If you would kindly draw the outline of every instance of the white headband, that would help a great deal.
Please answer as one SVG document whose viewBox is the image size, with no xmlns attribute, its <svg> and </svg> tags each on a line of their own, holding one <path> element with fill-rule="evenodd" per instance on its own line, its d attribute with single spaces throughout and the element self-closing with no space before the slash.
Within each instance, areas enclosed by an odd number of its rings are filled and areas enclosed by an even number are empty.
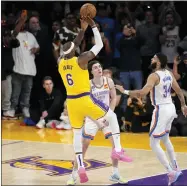
<svg viewBox="0 0 187 186">
<path fill-rule="evenodd" d="M 70 53 L 74 47 L 76 45 L 72 42 L 71 41 L 71 46 L 67 51 L 63 51 L 63 52 L 65 55 Z"/>
</svg>

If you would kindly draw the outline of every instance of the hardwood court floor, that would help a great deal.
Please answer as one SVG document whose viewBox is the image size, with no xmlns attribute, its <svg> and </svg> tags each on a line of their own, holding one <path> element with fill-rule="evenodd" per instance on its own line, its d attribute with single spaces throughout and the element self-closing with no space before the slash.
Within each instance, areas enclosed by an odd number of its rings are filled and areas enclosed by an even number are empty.
<svg viewBox="0 0 187 186">
<path fill-rule="evenodd" d="M 2 128 L 2 185 L 9 185 L 65 185 L 71 171 L 72 166 L 71 161 L 73 159 L 72 136 L 72 131 L 59 131 L 52 129 L 42 129 L 38 130 L 33 127 L 28 127 L 20 126 L 18 121 L 2 121 Z M 149 146 L 149 138 L 147 133 L 141 134 L 121 133 L 121 140 L 123 147 L 125 147 L 128 154 L 134 158 L 133 163 L 121 163 L 119 164 L 121 175 L 129 181 L 140 178 L 165 173 L 164 168 L 159 163 Z M 109 140 L 105 140 L 102 133 L 99 131 L 94 141 L 92 141 L 86 156 L 85 164 L 88 171 L 89 182 L 86 184 L 96 185 L 103 184 L 108 185 L 114 183 L 108 180 L 112 170 L 110 156 L 111 150 Z M 187 169 L 187 138 L 176 137 L 172 139 L 177 155 L 178 163 L 182 169 Z"/>
</svg>

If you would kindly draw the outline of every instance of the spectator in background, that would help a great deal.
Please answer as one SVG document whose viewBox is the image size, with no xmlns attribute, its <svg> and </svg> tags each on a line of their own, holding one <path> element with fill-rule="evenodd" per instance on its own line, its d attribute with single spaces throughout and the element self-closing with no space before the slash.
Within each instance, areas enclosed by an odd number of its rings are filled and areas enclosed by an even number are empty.
<svg viewBox="0 0 187 186">
<path fill-rule="evenodd" d="M 112 53 L 112 52 L 108 38 L 106 38 L 103 32 L 100 24 L 96 23 L 96 25 L 100 33 L 104 46 L 96 57 L 96 61 L 97 60 L 102 64 L 103 68 L 105 68 L 111 65 L 110 59 L 111 60 L 110 54 Z M 85 38 L 85 40 L 83 42 L 81 50 L 83 52 L 88 50 L 94 46 L 95 44 L 95 42 L 93 34 L 92 35 L 90 38 L 89 36 Z"/>
<path fill-rule="evenodd" d="M 53 44 L 55 47 L 55 56 L 56 60 L 57 60 L 59 56 L 63 55 L 63 51 L 62 48 L 65 43 L 69 41 L 73 41 L 78 34 L 80 30 L 80 28 L 78 28 L 76 22 L 76 18 L 74 14 L 72 13 L 68 13 L 65 18 L 65 26 L 61 28 L 61 29 L 56 32 L 54 37 Z M 79 46 L 76 50 L 77 54 L 80 54 L 80 49 Z M 57 45 L 58 42 L 60 42 L 60 45 Z"/>
<path fill-rule="evenodd" d="M 124 125 L 122 128 L 123 130 L 129 128 L 129 131 L 131 131 L 135 133 L 142 132 L 148 132 L 150 127 L 150 123 L 152 116 L 153 107 L 152 107 L 150 99 L 147 96 L 144 100 L 139 98 L 131 98 L 129 97 L 127 102 L 128 104 L 126 112 L 124 113 L 125 119 Z"/>
<path fill-rule="evenodd" d="M 141 67 L 141 63 L 140 48 L 143 44 L 141 38 L 136 36 L 136 30 L 132 27 L 130 23 L 126 25 L 125 24 L 123 31 L 123 35 L 119 41 L 118 46 L 118 47 L 120 54 L 120 61 L 118 65 L 118 66 L 120 70 L 120 80 L 125 88 L 126 89 L 131 89 L 131 85 L 135 89 L 141 89 L 143 81 Z M 124 96 L 124 100 L 121 106 L 125 112 L 127 104 L 127 96 Z"/>
<path fill-rule="evenodd" d="M 35 37 L 40 47 L 40 51 L 36 56 L 36 60 L 35 58 L 37 72 L 36 76 L 34 79 L 33 83 L 33 87 L 32 91 L 31 98 L 32 107 L 38 107 L 38 105 L 37 101 L 39 98 L 40 91 L 42 90 L 41 83 L 44 76 L 49 75 L 53 76 L 52 75 L 55 70 L 54 71 L 56 63 L 53 63 L 52 44 L 52 40 L 51 40 L 46 26 L 40 23 L 39 16 L 39 14 L 38 16 L 36 11 L 34 14 L 34 15 L 31 16 L 28 21 L 28 29 Z"/>
<path fill-rule="evenodd" d="M 59 30 L 60 30 L 60 29 L 62 26 L 60 21 L 54 21 L 52 25 L 52 31 L 53 33 L 52 38 L 54 38 L 54 34 Z"/>
<path fill-rule="evenodd" d="M 182 88 L 185 97 L 187 100 L 187 52 L 184 52 L 184 53 L 181 58 L 180 60 L 179 56 L 175 57 L 174 62 L 173 69 L 173 73 L 176 79 L 176 80 L 180 81 L 181 85 L 181 90 Z"/>
<path fill-rule="evenodd" d="M 19 39 L 20 45 L 18 48 L 14 48 L 13 51 L 13 58 L 15 63 L 13 68 L 12 81 L 12 91 L 11 106 L 11 110 L 9 111 L 9 115 L 14 118 L 15 114 L 16 108 L 18 105 L 19 99 L 20 101 L 20 106 L 21 106 L 24 117 L 30 117 L 29 108 L 30 95 L 33 83 L 33 78 L 36 74 L 35 58 L 35 54 L 39 52 L 39 47 L 38 43 L 32 33 L 26 31 L 25 24 L 24 24 L 21 30 L 17 36 L 18 41 Z"/>
<path fill-rule="evenodd" d="M 52 124 L 55 125 L 58 123 L 59 125 L 59 122 L 56 123 L 56 120 L 60 120 L 59 119 L 63 110 L 63 97 L 60 91 L 59 90 L 54 88 L 53 82 L 51 77 L 47 76 L 43 78 L 43 88 L 45 89 L 43 93 L 41 95 L 39 103 L 40 103 L 40 111 L 37 113 L 34 114 L 37 115 L 39 114 L 40 115 L 38 119 L 39 120 L 36 126 L 36 127 L 40 129 L 46 127 L 44 126 L 48 125 L 48 127 L 53 127 Z M 37 117 L 35 116 L 34 119 L 36 122 L 37 118 Z"/>
<path fill-rule="evenodd" d="M 105 35 L 108 39 L 110 43 L 110 46 L 113 46 L 113 41 L 112 43 L 114 28 L 115 28 L 115 24 L 114 20 L 108 17 L 107 4 L 102 2 L 98 2 L 97 7 L 97 16 L 95 18 L 96 21 L 100 24 Z"/>
<path fill-rule="evenodd" d="M 144 40 L 144 44 L 142 46 L 140 50 L 142 58 L 142 69 L 144 76 L 144 80 L 146 80 L 150 71 L 148 68 L 151 63 L 151 59 L 155 53 L 159 52 L 160 48 L 159 37 L 160 29 L 159 25 L 155 24 L 154 23 L 154 15 L 153 10 L 149 7 L 147 7 L 145 11 L 145 24 L 140 25 L 137 30 L 137 36 L 139 36 Z"/>
<path fill-rule="evenodd" d="M 161 52 L 167 56 L 168 61 L 168 65 L 172 70 L 173 66 L 174 58 L 177 54 L 177 47 L 180 41 L 179 32 L 179 26 L 176 25 L 176 22 L 174 17 L 174 13 L 169 11 L 170 12 L 166 12 L 165 17 L 165 26 L 162 27 L 161 34 L 159 38 L 160 39 L 161 47 Z"/>
<path fill-rule="evenodd" d="M 2 100 L 3 119 L 7 119 L 10 115 L 9 112 L 11 104 L 12 86 L 12 77 L 14 62 L 12 54 L 12 49 L 14 48 L 18 48 L 20 45 L 20 43 L 18 39 L 16 39 L 16 37 L 26 20 L 26 16 L 24 15 L 22 15 L 19 20 L 19 21 L 12 34 L 11 33 L 10 27 L 8 24 L 2 25 L 2 44 L 1 55 L 2 53 L 1 59 L 2 67 L 1 71 L 2 75 L 2 85 L 1 83 L 2 89 L 2 97 L 1 102 Z"/>
<path fill-rule="evenodd" d="M 187 36 L 185 36 L 181 42 L 179 44 L 177 50 L 180 56 L 181 55 L 182 55 L 184 51 L 187 51 Z"/>
</svg>

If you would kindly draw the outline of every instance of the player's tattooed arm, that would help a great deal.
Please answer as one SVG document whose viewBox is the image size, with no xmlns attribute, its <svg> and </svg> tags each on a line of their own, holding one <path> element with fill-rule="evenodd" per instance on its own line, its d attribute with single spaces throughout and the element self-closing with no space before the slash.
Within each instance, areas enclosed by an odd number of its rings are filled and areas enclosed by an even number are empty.
<svg viewBox="0 0 187 186">
<path fill-rule="evenodd" d="M 116 105 L 117 102 L 116 97 L 116 91 L 113 80 L 110 78 L 108 78 L 108 82 L 110 90 L 110 96 L 111 100 L 110 101 L 110 105 L 109 105 L 111 110 L 113 110 L 114 112 Z"/>
<path fill-rule="evenodd" d="M 132 90 L 134 91 L 125 90 L 122 86 L 116 85 L 116 88 L 122 92 L 124 94 L 130 95 L 130 97 L 135 97 L 140 98 L 146 96 L 153 88 L 159 81 L 159 78 L 157 74 L 154 73 L 152 74 L 148 77 L 146 85 L 140 90 Z"/>
</svg>

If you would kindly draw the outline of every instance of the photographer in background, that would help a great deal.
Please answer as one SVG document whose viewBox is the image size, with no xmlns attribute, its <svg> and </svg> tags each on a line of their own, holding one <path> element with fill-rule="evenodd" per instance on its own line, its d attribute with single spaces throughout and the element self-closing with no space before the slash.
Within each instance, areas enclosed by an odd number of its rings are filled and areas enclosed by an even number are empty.
<svg viewBox="0 0 187 186">
<path fill-rule="evenodd" d="M 27 18 L 27 16 L 23 13 L 22 13 L 18 23 L 14 29 L 12 33 L 11 34 L 10 26 L 5 22 L 7 21 L 3 20 L 1 21 L 2 25 L 1 24 L 2 33 L 1 31 L 2 36 L 1 47 L 2 45 L 1 52 L 2 56 L 1 57 L 2 65 L 2 69 L 1 71 L 2 75 L 2 79 L 1 83 L 2 87 L 2 103 L 3 119 L 7 119 L 10 117 L 11 119 L 9 112 L 11 104 L 12 86 L 12 77 L 14 62 L 12 54 L 12 49 L 14 48 L 18 48 L 20 45 L 20 43 L 18 39 L 16 39 L 16 37 L 20 31 L 22 26 L 23 26 Z"/>
<path fill-rule="evenodd" d="M 147 95 L 144 100 L 139 98 L 131 98 L 129 97 L 127 101 L 127 109 L 125 113 L 124 112 L 125 122 L 124 120 L 122 129 L 124 130 L 131 131 L 135 133 L 142 132 L 148 132 L 150 127 L 150 123 L 152 115 L 153 108 L 150 101 L 149 97 Z"/>
<path fill-rule="evenodd" d="M 187 99 L 187 50 L 186 53 L 185 51 L 181 57 L 177 56 L 175 57 L 174 62 L 173 69 L 173 73 L 177 81 L 178 80 L 181 84 L 181 88 L 183 92 L 186 99 Z"/>
</svg>

